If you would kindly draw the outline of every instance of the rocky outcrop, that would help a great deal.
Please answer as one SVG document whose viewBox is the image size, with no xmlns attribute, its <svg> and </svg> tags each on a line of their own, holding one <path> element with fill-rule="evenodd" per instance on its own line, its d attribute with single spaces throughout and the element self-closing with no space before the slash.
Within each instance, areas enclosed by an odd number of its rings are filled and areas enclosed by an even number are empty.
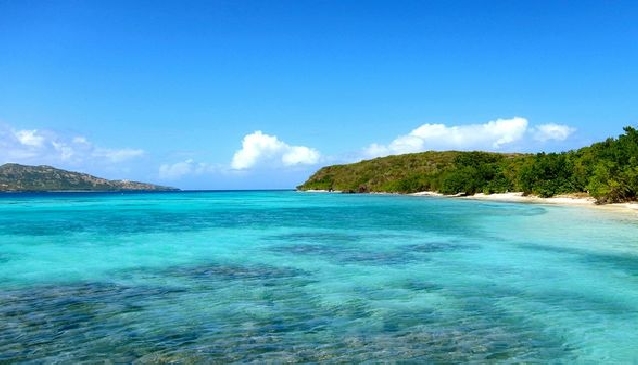
<svg viewBox="0 0 638 365">
<path fill-rule="evenodd" d="M 93 176 L 88 174 L 59 169 L 49 166 L 29 166 L 11 163 L 0 166 L 0 191 L 29 191 L 33 192 L 44 191 L 175 191 L 180 189 L 167 187 L 127 180 L 111 180 Z"/>
</svg>

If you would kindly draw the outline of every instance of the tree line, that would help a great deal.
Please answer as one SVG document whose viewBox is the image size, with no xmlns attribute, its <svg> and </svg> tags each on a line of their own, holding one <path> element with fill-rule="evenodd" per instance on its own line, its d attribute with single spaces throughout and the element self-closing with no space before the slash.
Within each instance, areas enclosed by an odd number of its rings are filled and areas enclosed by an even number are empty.
<svg viewBox="0 0 638 365">
<path fill-rule="evenodd" d="M 453 195 L 457 194 L 470 195 L 481 193 L 523 192 L 523 194 L 550 197 L 561 194 L 587 194 L 595 198 L 601 204 L 636 200 L 638 192 L 638 130 L 628 125 L 618 138 L 611 138 L 581 149 L 558 153 L 508 154 L 476 151 L 470 152 L 451 151 L 441 152 L 427 152 L 384 157 L 352 164 L 328 166 L 320 169 L 297 189 L 304 190 L 318 189 L 325 190 L 407 193 L 430 191 Z"/>
</svg>

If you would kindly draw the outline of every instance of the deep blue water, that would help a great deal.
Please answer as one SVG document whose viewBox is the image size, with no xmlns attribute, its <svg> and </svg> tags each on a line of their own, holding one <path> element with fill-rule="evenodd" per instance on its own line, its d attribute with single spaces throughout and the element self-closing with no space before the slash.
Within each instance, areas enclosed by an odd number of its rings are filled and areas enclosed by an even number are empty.
<svg viewBox="0 0 638 365">
<path fill-rule="evenodd" d="M 74 362 L 92 360 L 160 362 L 337 361 L 412 361 L 461 362 L 474 361 L 638 362 L 638 220 L 635 215 L 606 212 L 594 209 L 420 197 L 259 191 L 255 192 L 192 192 L 141 194 L 7 194 L 0 196 L 0 361 Z"/>
</svg>

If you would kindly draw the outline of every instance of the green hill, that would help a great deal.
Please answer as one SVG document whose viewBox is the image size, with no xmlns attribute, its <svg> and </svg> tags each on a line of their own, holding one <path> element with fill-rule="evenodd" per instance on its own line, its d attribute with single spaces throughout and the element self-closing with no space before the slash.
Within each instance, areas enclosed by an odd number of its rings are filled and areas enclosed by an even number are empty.
<svg viewBox="0 0 638 365">
<path fill-rule="evenodd" d="M 638 192 L 638 130 L 628 126 L 620 136 L 576 150 L 561 153 L 507 154 L 474 151 L 470 152 L 449 151 L 443 152 L 428 152 L 390 156 L 348 164 L 323 167 L 309 178 L 298 190 L 336 190 L 348 192 L 377 192 L 410 193 L 421 191 L 432 191 L 447 194 L 457 194 L 472 195 L 478 192 L 486 193 L 519 192 L 546 197 L 562 194 L 579 193 L 595 197 L 599 203 L 610 203 L 636 200 Z"/>
<path fill-rule="evenodd" d="M 5 164 L 0 167 L 0 191 L 27 191 L 31 192 L 44 191 L 174 191 L 178 189 L 126 180 L 109 180 L 78 172 L 73 172 L 55 168 L 50 166 L 28 166 L 16 164 Z"/>
</svg>

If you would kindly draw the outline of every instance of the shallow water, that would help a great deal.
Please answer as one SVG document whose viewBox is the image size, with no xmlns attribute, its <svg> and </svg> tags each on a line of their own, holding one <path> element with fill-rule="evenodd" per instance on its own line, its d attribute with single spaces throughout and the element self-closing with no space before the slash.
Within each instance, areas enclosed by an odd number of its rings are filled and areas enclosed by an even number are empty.
<svg viewBox="0 0 638 365">
<path fill-rule="evenodd" d="M 429 361 L 480 361 L 637 362 L 638 354 L 638 219 L 630 214 L 616 214 L 585 208 L 474 201 L 423 197 L 277 192 L 190 192 L 155 194 L 7 194 L 0 197 L 0 362 L 34 360 L 72 362 L 85 360 L 202 362 L 207 361 L 371 361 L 400 360 Z"/>
</svg>

